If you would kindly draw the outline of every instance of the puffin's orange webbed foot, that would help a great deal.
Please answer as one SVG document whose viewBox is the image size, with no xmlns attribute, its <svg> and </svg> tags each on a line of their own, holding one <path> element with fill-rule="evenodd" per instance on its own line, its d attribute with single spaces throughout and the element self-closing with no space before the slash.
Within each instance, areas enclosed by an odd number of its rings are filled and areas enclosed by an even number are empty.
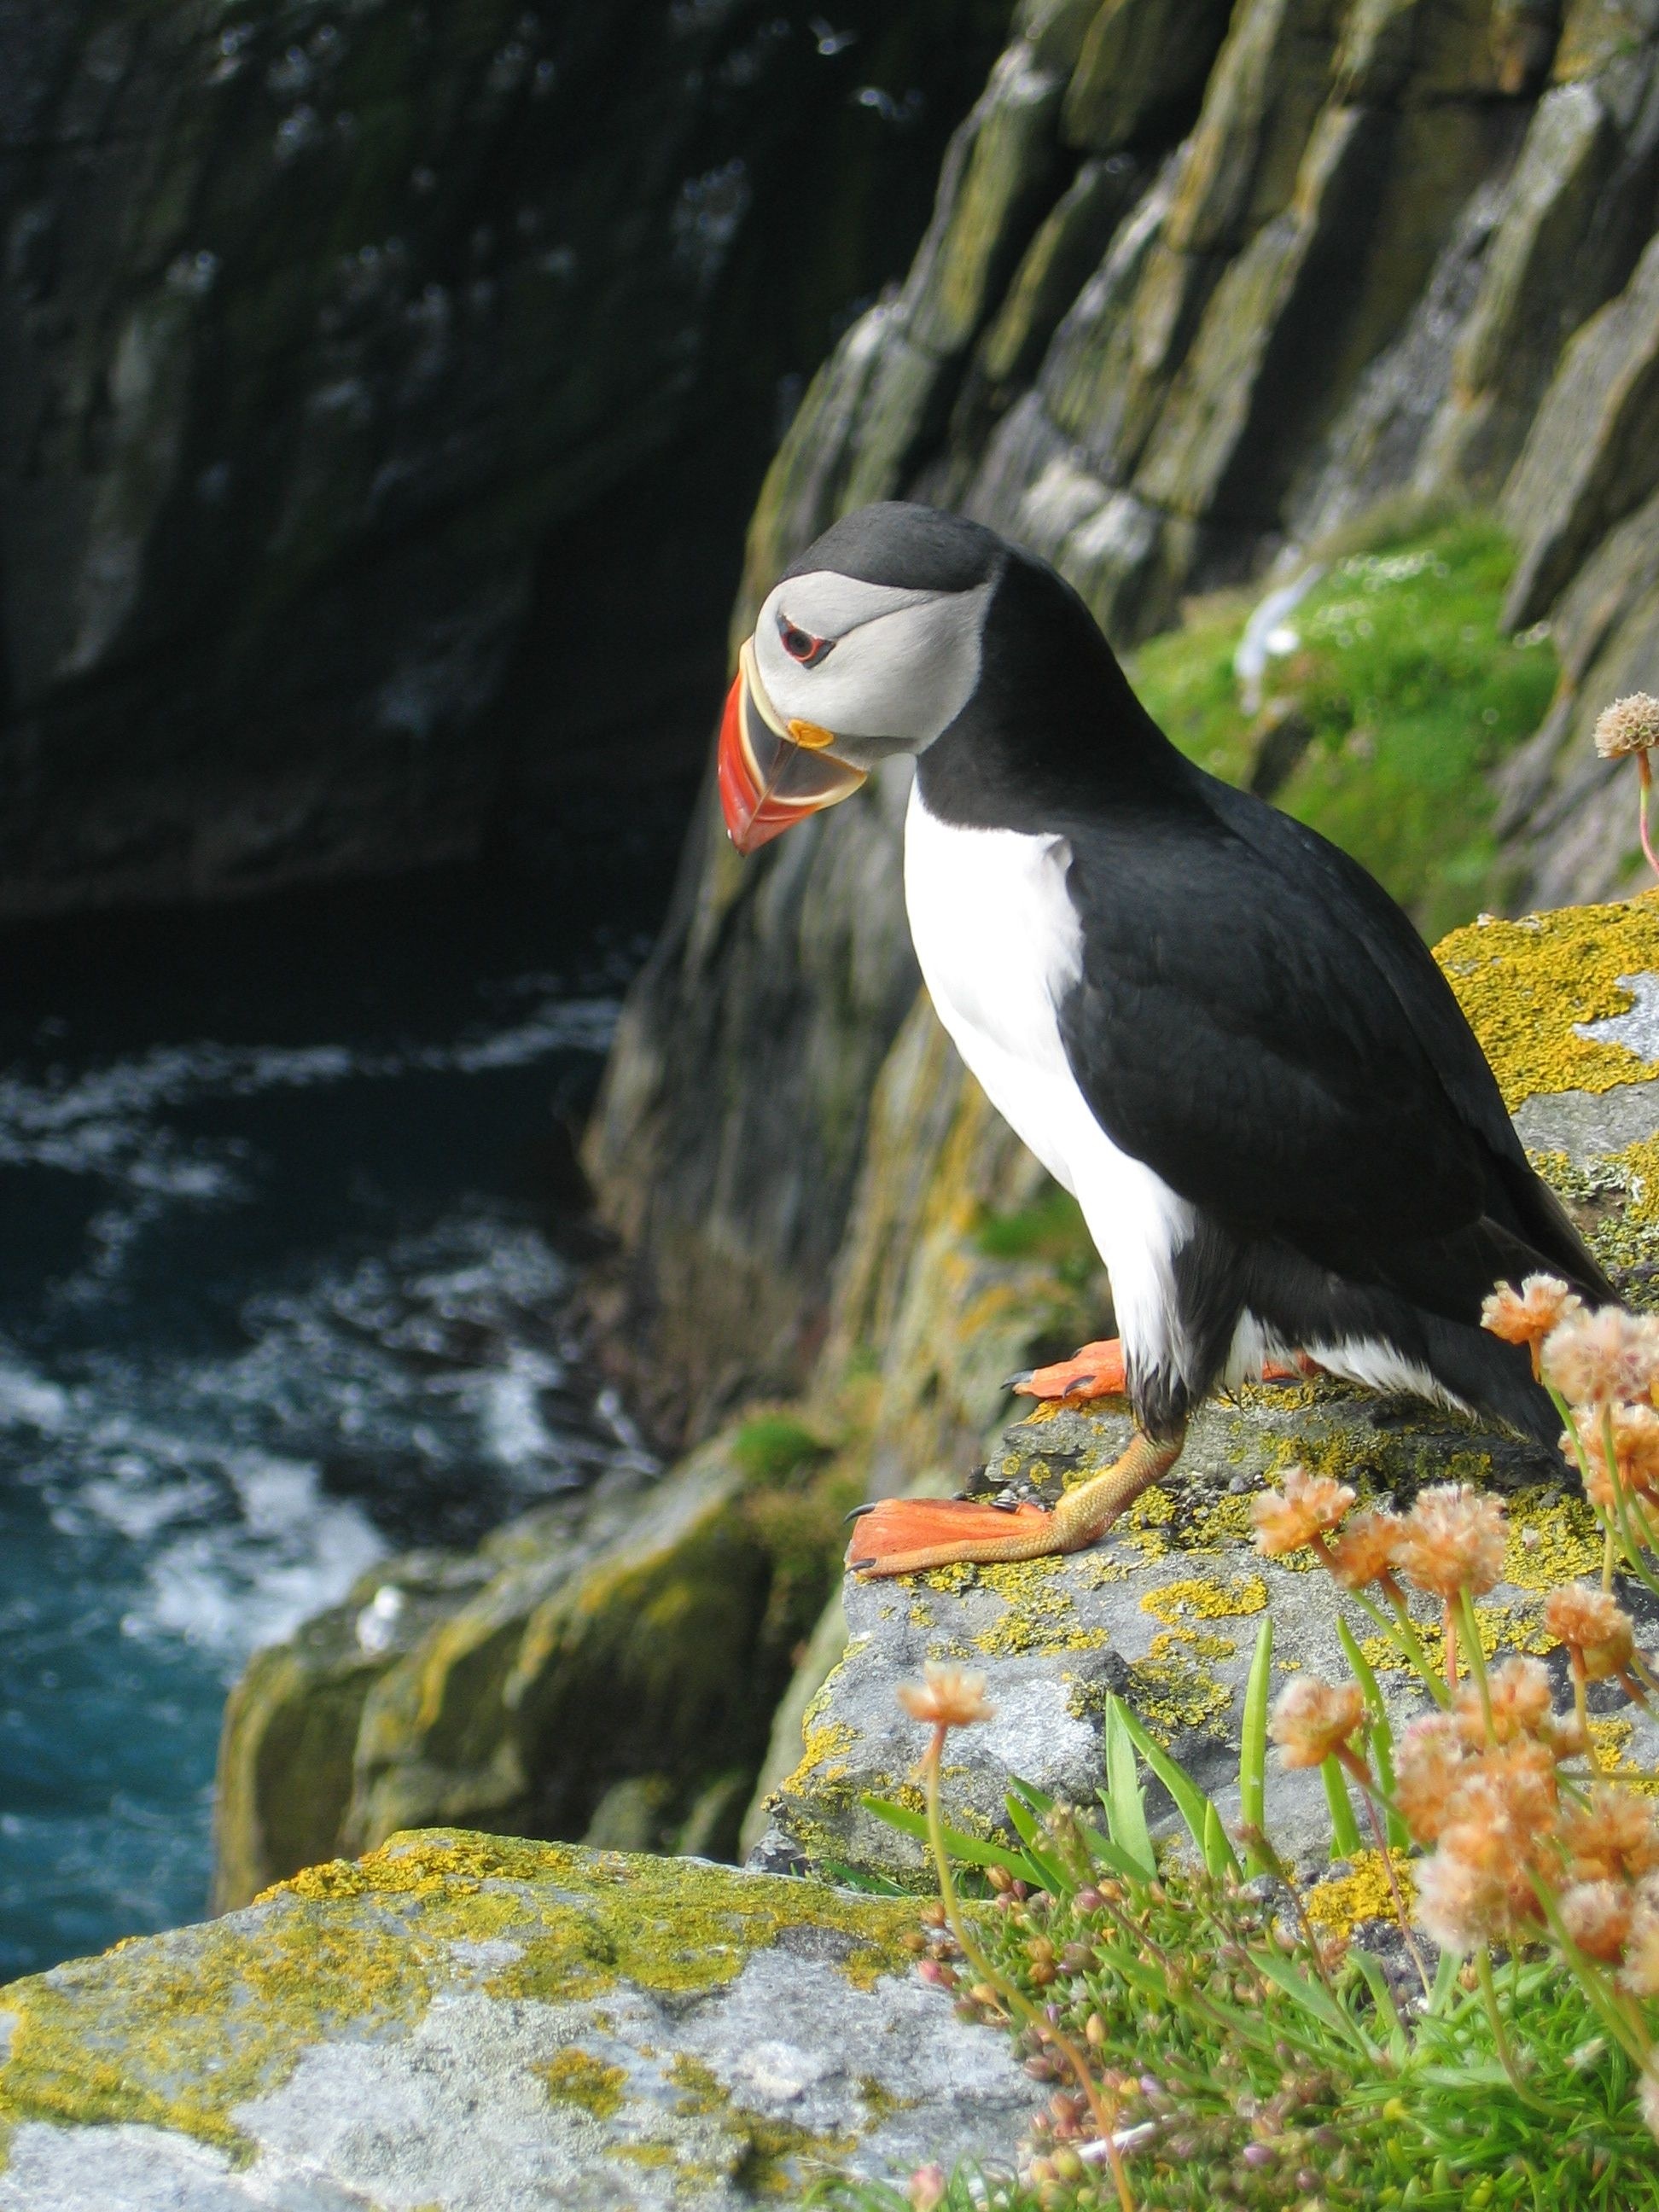
<svg viewBox="0 0 1659 2212">
<path fill-rule="evenodd" d="M 1174 1465 L 1181 1449 L 1184 1422 L 1173 1436 L 1159 1443 L 1138 1431 L 1113 1465 L 1066 1492 L 1052 1512 L 1025 1502 L 1011 1510 L 974 1502 L 906 1498 L 886 1500 L 863 1510 L 848 1552 L 848 1570 L 871 1577 L 900 1575 L 958 1563 L 995 1564 L 1044 1558 L 1080 1550 L 1106 1532 L 1127 1506 Z"/>
<path fill-rule="evenodd" d="M 1043 1400 L 1064 1399 L 1079 1402 L 1127 1396 L 1127 1376 L 1121 1340 L 1112 1338 L 1085 1345 L 1068 1360 L 1049 1364 L 1013 1378 L 1010 1387 L 1017 1393 Z"/>
<path fill-rule="evenodd" d="M 1069 1359 L 1039 1367 L 1013 1378 L 1009 1386 L 1014 1392 L 1045 1401 L 1061 1400 L 1078 1403 L 1127 1397 L 1127 1372 L 1121 1340 L 1097 1340 L 1084 1346 Z M 1291 1382 L 1321 1372 L 1316 1363 L 1299 1353 L 1292 1364 L 1267 1359 L 1260 1370 L 1263 1382 Z"/>
<path fill-rule="evenodd" d="M 848 1570 L 877 1577 L 923 1571 L 930 1567 L 963 1562 L 994 1563 L 1036 1556 L 1061 1547 L 1047 1538 L 1051 1515 L 1031 1503 L 1010 1510 L 969 1501 L 902 1498 L 880 1501 L 860 1517 L 848 1550 Z"/>
</svg>

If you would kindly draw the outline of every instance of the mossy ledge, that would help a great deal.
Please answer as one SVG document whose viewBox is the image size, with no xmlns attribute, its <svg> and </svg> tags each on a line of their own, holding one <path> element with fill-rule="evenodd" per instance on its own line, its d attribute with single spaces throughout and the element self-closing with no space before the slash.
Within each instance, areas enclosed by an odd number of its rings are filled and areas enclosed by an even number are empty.
<svg viewBox="0 0 1659 2212">
<path fill-rule="evenodd" d="M 401 1833 L 362 1860 L 319 1864 L 220 1921 L 134 1942 L 13 1986 L 0 1996 L 0 2209 L 119 2203 L 129 2212 L 257 2212 L 273 2204 L 417 2205 L 425 2212 L 533 2212 L 550 2204 L 728 2212 L 804 2194 L 831 2172 L 881 2179 L 934 2157 L 1012 2156 L 1032 2092 L 1005 2038 L 955 2017 L 948 1996 L 911 1972 L 914 1904 L 688 1859 L 663 1859 L 443 1830 Z"/>
<path fill-rule="evenodd" d="M 108 1954 L 12 1984 L 0 1995 L 0 2012 L 12 2015 L 9 2056 L 0 2069 L 0 2119 L 84 2123 L 141 2122 L 244 2153 L 250 2148 L 234 2109 L 282 2084 L 308 2046 L 412 2024 L 425 2012 L 449 1974 L 453 1945 L 502 1947 L 503 1962 L 481 1983 L 492 1997 L 549 2001 L 597 1998 L 623 1985 L 676 1998 L 727 1984 L 787 1929 L 830 1932 L 841 1974 L 858 1990 L 910 1966 L 902 1939 L 915 1917 L 904 1904 L 713 1865 L 439 1831 L 398 1835 L 361 1861 L 325 1863 L 266 1892 L 252 1908 L 212 1924 L 118 1945 Z"/>
</svg>

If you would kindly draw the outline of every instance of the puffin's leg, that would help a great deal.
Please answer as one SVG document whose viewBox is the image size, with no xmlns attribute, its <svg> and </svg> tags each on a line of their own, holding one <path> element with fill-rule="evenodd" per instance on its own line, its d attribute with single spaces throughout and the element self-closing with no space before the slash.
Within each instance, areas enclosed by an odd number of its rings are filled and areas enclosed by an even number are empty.
<svg viewBox="0 0 1659 2212">
<path fill-rule="evenodd" d="M 1080 1550 L 1103 1534 L 1134 1498 L 1168 1472 L 1178 1456 L 1184 1439 L 1184 1425 L 1172 1442 L 1158 1443 L 1137 1431 L 1125 1451 L 1109 1468 L 1067 1492 L 1051 1512 L 1027 1504 L 1012 1511 L 972 1503 L 919 1499 L 884 1500 L 860 1517 L 848 1551 L 848 1568 L 872 1578 L 903 1574 L 962 1562 L 996 1564 L 1034 1559 Z"/>
<path fill-rule="evenodd" d="M 1008 1387 L 1017 1393 L 1043 1400 L 1062 1399 L 1075 1403 L 1127 1396 L 1127 1376 L 1121 1340 L 1111 1338 L 1085 1345 L 1068 1360 L 1050 1364 L 1015 1376 Z M 1293 1365 L 1267 1359 L 1261 1365 L 1261 1379 L 1267 1382 L 1294 1381 L 1321 1370 L 1303 1354 Z"/>
</svg>

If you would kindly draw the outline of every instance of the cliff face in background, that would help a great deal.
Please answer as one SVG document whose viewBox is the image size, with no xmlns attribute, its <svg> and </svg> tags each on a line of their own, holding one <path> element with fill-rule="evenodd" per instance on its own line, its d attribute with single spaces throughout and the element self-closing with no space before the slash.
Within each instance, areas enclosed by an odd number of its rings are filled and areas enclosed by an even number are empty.
<svg viewBox="0 0 1659 2212">
<path fill-rule="evenodd" d="M 933 219 L 902 289 L 854 323 L 814 380 L 772 465 L 754 518 L 735 636 L 785 562 L 838 514 L 877 497 L 908 495 L 963 508 L 1055 562 L 1123 647 L 1181 621 L 1193 594 L 1291 580 L 1330 544 L 1388 544 L 1402 515 L 1495 509 L 1515 551 L 1492 650 L 1547 623 L 1560 678 L 1540 727 L 1483 769 L 1475 802 L 1492 851 L 1465 895 L 1511 910 L 1613 891 L 1634 881 L 1632 796 L 1591 754 L 1589 726 L 1617 691 L 1655 683 L 1659 652 L 1659 4 L 1644 0 L 1021 0 L 1010 42 L 945 158 Z M 589 1168 L 626 1252 L 619 1315 L 665 1416 L 694 1435 L 750 1390 L 799 1388 L 812 1373 L 859 1171 L 871 1083 L 915 990 L 897 863 L 898 789 L 816 819 L 743 865 L 724 846 L 710 807 L 694 834 L 669 931 L 631 999 L 588 1146 Z M 948 1121 L 921 1101 L 912 1122 L 920 1189 Z M 1357 709 L 1350 746 L 1362 803 L 1368 732 Z"/>
<path fill-rule="evenodd" d="M 403 9 L 381 1 L 9 0 L 0 102 L 0 915 L 229 891 L 469 855 L 491 829 L 588 784 L 611 789 L 693 773 L 706 731 L 744 521 L 775 435 L 780 380 L 811 369 L 848 307 L 894 272 L 921 228 L 945 131 L 970 101 L 1002 26 L 995 0 L 852 1 L 817 28 L 805 0 L 650 0 L 542 11 L 514 0 Z"/>
<path fill-rule="evenodd" d="M 1437 0 L 1240 0 L 1230 14 L 1186 0 L 1026 0 L 987 89 L 945 155 L 934 218 L 904 288 L 852 326 L 810 388 L 760 497 L 737 631 L 781 564 L 841 510 L 897 491 L 962 505 L 1053 557 L 1091 600 L 1180 743 L 1346 837 L 1435 932 L 1475 908 L 1581 898 L 1634 882 L 1634 784 L 1595 763 L 1587 725 L 1614 691 L 1659 681 L 1659 7 Z M 843 1711 L 857 1669 L 813 1703 L 848 1635 L 835 1588 L 844 1508 L 860 1497 L 962 1487 L 996 1435 L 1010 1372 L 1109 1328 L 1109 1295 L 1079 1219 L 968 1079 L 917 989 L 900 884 L 901 774 L 739 862 L 707 799 L 688 847 L 667 930 L 629 1002 L 586 1155 L 620 1254 L 602 1298 L 605 1339 L 664 1436 L 706 1440 L 656 1486 L 526 1518 L 472 1554 L 386 1562 L 341 1606 L 255 1660 L 228 1711 L 220 1796 L 220 1901 L 235 1902 L 312 1856 L 376 1842 L 399 1825 L 461 1820 L 661 1850 L 729 1850 L 760 1838 L 771 1802 L 800 1844 L 854 1811 Z M 1655 960 L 1651 899 L 1520 929 L 1472 927 L 1442 949 L 1520 1122 L 1621 1279 L 1644 1279 L 1652 1226 L 1649 1033 L 1620 1022 Z M 1227 1707 L 1227 1686 L 1190 1675 L 1179 1583 L 1128 1599 L 1111 1623 L 998 1615 L 988 1587 L 967 1601 L 988 1654 L 1147 1651 L 1179 1723 Z M 1309 1391 L 1264 1400 L 1287 1425 L 1264 1454 L 1218 1453 L 1225 1526 L 1164 1495 L 1194 1541 L 1243 1538 L 1246 1468 L 1320 1452 L 1324 1414 L 1365 1428 L 1374 1401 Z M 928 1616 L 876 1595 L 853 1603 L 870 1664 L 913 1665 Z M 1401 1461 L 1357 1444 L 1364 1464 L 1437 1477 L 1459 1461 L 1443 1431 L 1384 1407 Z M 1319 566 L 1284 634 L 1263 638 L 1251 610 Z M 1103 1588 L 1122 1566 L 1115 1548 L 1079 1563 Z M 1247 636 L 1267 656 L 1247 688 L 1234 665 Z M 1087 1462 L 1085 1423 L 1053 1460 Z M 884 1676 L 864 1710 L 891 1723 Z"/>
</svg>

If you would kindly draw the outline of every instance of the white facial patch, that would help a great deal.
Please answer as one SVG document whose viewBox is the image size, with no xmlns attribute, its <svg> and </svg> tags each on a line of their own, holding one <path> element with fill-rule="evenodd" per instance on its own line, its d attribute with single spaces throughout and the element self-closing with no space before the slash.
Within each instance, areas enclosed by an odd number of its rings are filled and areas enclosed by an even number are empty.
<svg viewBox="0 0 1659 2212">
<path fill-rule="evenodd" d="M 979 680 L 981 626 L 991 586 L 958 592 L 927 592 L 870 584 L 825 569 L 787 579 L 769 595 L 757 620 L 754 647 L 757 665 L 768 697 L 782 719 L 806 720 L 842 737 L 890 738 L 917 750 L 940 734 L 966 704 Z M 811 637 L 833 641 L 833 649 L 811 668 L 783 650 L 779 617 Z"/>
</svg>

